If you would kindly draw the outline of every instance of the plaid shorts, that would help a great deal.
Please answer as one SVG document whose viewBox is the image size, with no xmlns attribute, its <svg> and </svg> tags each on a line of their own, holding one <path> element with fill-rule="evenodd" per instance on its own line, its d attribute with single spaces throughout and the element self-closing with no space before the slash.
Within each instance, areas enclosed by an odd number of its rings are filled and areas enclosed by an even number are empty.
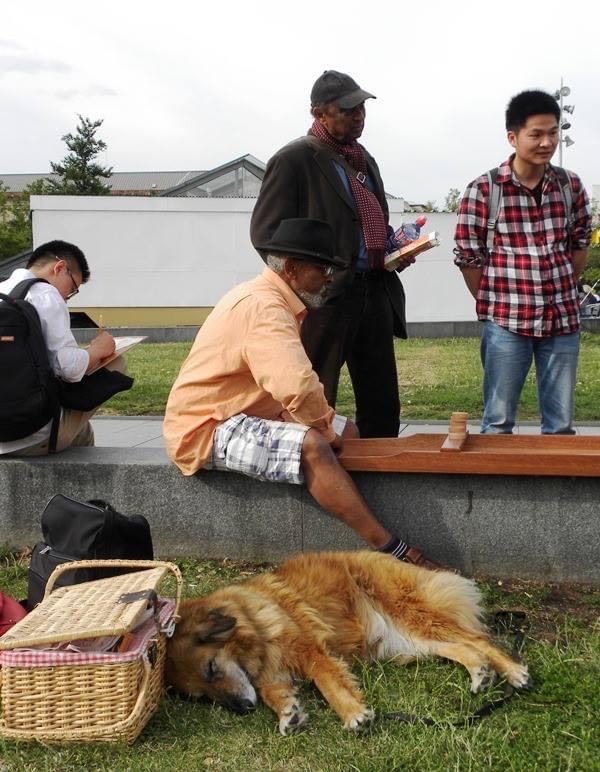
<svg viewBox="0 0 600 772">
<path fill-rule="evenodd" d="M 234 471 L 263 481 L 302 484 L 304 479 L 301 467 L 301 453 L 305 435 L 309 428 L 305 425 L 264 419 L 246 415 L 242 413 L 233 416 L 218 426 L 214 433 L 212 453 L 204 468 L 223 471 Z M 337 434 L 341 434 L 346 424 L 347 418 L 336 414 L 332 425 Z"/>
</svg>

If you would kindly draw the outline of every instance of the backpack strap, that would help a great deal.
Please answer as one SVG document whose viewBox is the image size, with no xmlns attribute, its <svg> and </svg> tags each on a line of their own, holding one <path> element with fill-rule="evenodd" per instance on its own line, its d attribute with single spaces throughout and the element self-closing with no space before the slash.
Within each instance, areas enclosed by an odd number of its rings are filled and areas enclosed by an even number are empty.
<svg viewBox="0 0 600 772">
<path fill-rule="evenodd" d="M 56 453 L 59 429 L 60 429 L 61 409 L 60 402 L 58 402 L 53 416 L 50 434 L 48 442 L 48 453 L 52 454 Z"/>
<path fill-rule="evenodd" d="M 24 300 L 31 287 L 37 283 L 49 283 L 47 280 L 39 278 L 24 279 L 16 285 L 8 295 L 0 295 L 1 299 L 20 300 Z M 50 454 L 55 453 L 60 425 L 61 409 L 60 403 L 57 399 L 51 426 L 48 449 Z"/>
<path fill-rule="evenodd" d="M 502 191 L 500 186 L 497 182 L 497 178 L 499 169 L 497 167 L 487 172 L 488 183 L 489 187 L 488 200 L 487 237 L 486 246 L 488 255 L 490 254 L 493 246 L 495 230 L 497 221 L 501 195 Z"/>
<path fill-rule="evenodd" d="M 494 237 L 498 216 L 501 195 L 502 191 L 501 187 L 497 182 L 497 178 L 499 169 L 497 167 L 486 172 L 489 186 L 488 203 L 487 236 L 486 245 L 488 256 L 493 248 Z M 567 231 L 569 234 L 573 221 L 573 195 L 569 176 L 564 168 L 552 166 L 553 169 L 559 179 L 560 189 L 561 194 L 565 208 L 567 223 Z"/>
<path fill-rule="evenodd" d="M 47 280 L 39 278 L 32 278 L 23 280 L 17 284 L 9 294 L 9 297 L 13 299 L 19 299 L 23 300 L 27 294 L 32 285 L 42 282 L 43 283 L 48 283 Z"/>
<path fill-rule="evenodd" d="M 567 229 L 569 232 L 573 222 L 573 195 L 569 176 L 566 170 L 561 167 L 553 167 L 553 168 L 559 179 L 561 194 L 565 208 L 567 223 Z"/>
</svg>

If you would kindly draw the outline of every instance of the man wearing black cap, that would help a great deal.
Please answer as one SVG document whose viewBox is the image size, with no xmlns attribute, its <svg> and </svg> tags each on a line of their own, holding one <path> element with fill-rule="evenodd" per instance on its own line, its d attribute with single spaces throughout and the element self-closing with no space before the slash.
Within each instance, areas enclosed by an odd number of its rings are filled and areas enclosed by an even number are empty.
<svg viewBox="0 0 600 772">
<path fill-rule="evenodd" d="M 297 218 L 283 220 L 270 238 L 261 245 L 268 265 L 260 276 L 231 290 L 221 299 L 202 326 L 171 390 L 165 413 L 164 428 L 167 454 L 186 476 L 204 469 L 235 471 L 268 482 L 306 483 L 309 491 L 324 509 L 349 526 L 370 546 L 406 561 L 432 568 L 440 567 L 388 531 L 376 518 L 336 456 L 345 438 L 358 436 L 355 424 L 336 414 L 325 398 L 323 387 L 311 365 L 300 340 L 300 327 L 308 308 L 318 308 L 323 302 L 323 292 L 344 263 L 335 255 L 333 230 L 327 223 L 313 219 Z"/>
<path fill-rule="evenodd" d="M 306 351 L 324 387 L 328 404 L 335 406 L 340 370 L 347 363 L 355 395 L 357 424 L 362 437 L 398 436 L 400 408 L 393 336 L 406 338 L 404 289 L 396 273 L 383 270 L 383 258 L 387 240 L 393 235 L 382 180 L 375 160 L 357 140 L 362 134 L 365 117 L 365 100 L 376 97 L 363 89 L 347 74 L 328 69 L 316 80 L 311 93 L 311 111 L 314 121 L 307 135 L 286 145 L 269 162 L 251 221 L 251 240 L 263 258 L 265 253 L 261 245 L 266 243 L 282 220 L 293 217 L 313 217 L 329 222 L 335 234 L 335 252 L 345 260 L 345 270 L 339 272 L 327 293 L 327 302 L 320 308 L 310 312 L 302 327 L 302 340 Z M 409 259 L 400 266 L 400 270 L 415 260 Z"/>
</svg>

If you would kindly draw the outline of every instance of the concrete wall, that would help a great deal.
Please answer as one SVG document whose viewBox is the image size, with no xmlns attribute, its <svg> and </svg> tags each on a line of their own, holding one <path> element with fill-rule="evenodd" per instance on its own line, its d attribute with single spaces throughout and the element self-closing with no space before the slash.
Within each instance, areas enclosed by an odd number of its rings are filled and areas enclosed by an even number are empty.
<svg viewBox="0 0 600 772">
<path fill-rule="evenodd" d="M 217 472 L 202 472 L 192 477 L 183 477 L 160 448 L 76 448 L 53 456 L 33 459 L 4 459 L 0 464 L 0 543 L 22 548 L 41 540 L 40 517 L 46 503 L 57 492 L 80 499 L 103 498 L 125 514 L 143 514 L 149 519 L 157 555 L 278 561 L 298 551 L 353 549 L 365 547 L 349 528 L 330 517 L 316 504 L 304 486 L 262 483 L 240 475 Z M 466 573 L 600 584 L 597 503 L 600 499 L 600 478 L 518 477 L 449 474 L 356 473 L 352 475 L 373 510 L 390 530 L 400 534 L 434 558 Z"/>
<path fill-rule="evenodd" d="M 262 264 L 249 239 L 249 222 L 255 199 L 211 199 L 124 197 L 33 196 L 31 200 L 34 246 L 58 237 L 79 244 L 88 258 L 94 276 L 70 304 L 71 310 L 129 307 L 183 309 L 191 307 L 211 307 L 232 286 L 252 277 L 262 269 Z M 474 304 L 452 259 L 455 214 L 432 213 L 423 231 L 440 231 L 441 246 L 419 256 L 415 265 L 403 272 L 402 278 L 407 294 L 407 313 L 409 323 L 474 321 Z M 412 220 L 418 215 L 402 214 L 403 201 L 390 200 L 391 224 L 397 228 L 405 219 Z"/>
</svg>

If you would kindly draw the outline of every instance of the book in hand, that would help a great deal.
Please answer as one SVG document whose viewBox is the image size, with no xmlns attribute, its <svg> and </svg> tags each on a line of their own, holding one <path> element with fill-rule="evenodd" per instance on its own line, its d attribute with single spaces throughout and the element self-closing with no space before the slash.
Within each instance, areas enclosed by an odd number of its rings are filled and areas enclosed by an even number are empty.
<svg viewBox="0 0 600 772">
<path fill-rule="evenodd" d="M 401 248 L 392 252 L 384 257 L 384 266 L 386 270 L 391 271 L 396 269 L 403 258 L 410 256 L 414 257 L 423 252 L 440 244 L 439 232 L 433 231 L 428 234 L 424 235 Z"/>
<path fill-rule="evenodd" d="M 93 370 L 88 373 L 89 374 L 98 370 L 111 362 L 137 344 L 147 339 L 147 336 L 115 336 L 115 349 L 113 353 L 100 361 Z"/>
</svg>

